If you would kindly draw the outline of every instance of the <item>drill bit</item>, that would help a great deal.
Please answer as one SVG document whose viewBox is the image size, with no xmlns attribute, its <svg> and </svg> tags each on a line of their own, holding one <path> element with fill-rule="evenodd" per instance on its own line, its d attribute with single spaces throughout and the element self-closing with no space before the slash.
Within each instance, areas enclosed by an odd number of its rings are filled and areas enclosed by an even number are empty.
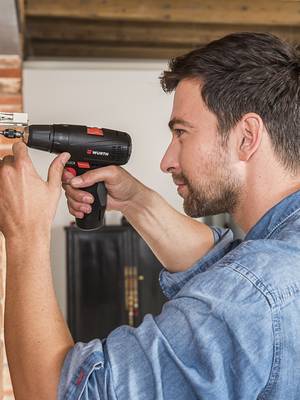
<svg viewBox="0 0 300 400">
<path fill-rule="evenodd" d="M 16 130 L 17 129 L 10 128 L 8 128 L 1 131 L 0 130 L 0 134 L 7 138 L 11 139 L 22 138 L 23 138 L 24 134 L 24 132 Z"/>
<path fill-rule="evenodd" d="M 24 138 L 25 131 L 27 131 L 28 123 L 28 117 L 27 113 L 19 113 L 1 112 L 0 110 L 0 135 L 1 135 L 9 139 L 17 139 Z"/>
</svg>

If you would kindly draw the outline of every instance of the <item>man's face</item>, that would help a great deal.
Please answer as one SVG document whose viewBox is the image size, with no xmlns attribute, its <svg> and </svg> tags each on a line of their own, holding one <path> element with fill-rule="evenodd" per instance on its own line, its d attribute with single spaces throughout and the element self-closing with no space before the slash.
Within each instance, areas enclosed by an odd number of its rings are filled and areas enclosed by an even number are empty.
<svg viewBox="0 0 300 400">
<path fill-rule="evenodd" d="M 184 211 L 193 218 L 227 212 L 232 213 L 237 205 L 241 191 L 242 185 L 235 169 L 234 159 L 230 137 L 227 144 L 222 144 L 222 138 L 218 132 L 216 116 L 206 108 L 201 96 L 199 80 L 184 79 L 178 85 L 175 93 L 172 113 L 169 125 L 172 133 L 172 140 L 161 162 L 161 170 L 171 173 L 179 194 L 184 200 Z"/>
</svg>

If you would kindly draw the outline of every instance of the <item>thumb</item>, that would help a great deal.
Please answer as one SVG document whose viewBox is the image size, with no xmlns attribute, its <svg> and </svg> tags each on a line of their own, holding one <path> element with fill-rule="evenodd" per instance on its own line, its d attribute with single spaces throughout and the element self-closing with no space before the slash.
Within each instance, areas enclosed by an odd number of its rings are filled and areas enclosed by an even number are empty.
<svg viewBox="0 0 300 400">
<path fill-rule="evenodd" d="M 61 181 L 64 170 L 65 165 L 66 163 L 70 158 L 70 154 L 68 153 L 63 153 L 59 155 L 58 155 L 52 162 L 49 168 L 48 173 L 48 177 L 47 179 L 49 186 L 56 187 L 61 185 Z"/>
</svg>

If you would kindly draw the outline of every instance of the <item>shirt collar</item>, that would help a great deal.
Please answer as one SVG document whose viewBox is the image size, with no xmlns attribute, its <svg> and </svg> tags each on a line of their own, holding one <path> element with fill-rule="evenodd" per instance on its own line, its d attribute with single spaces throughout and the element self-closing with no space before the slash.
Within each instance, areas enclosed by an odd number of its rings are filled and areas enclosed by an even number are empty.
<svg viewBox="0 0 300 400">
<path fill-rule="evenodd" d="M 254 226 L 250 229 L 245 238 L 245 240 L 253 240 L 258 239 L 267 238 L 277 229 L 289 218 L 294 214 L 300 210 L 300 190 L 293 193 L 287 197 L 282 200 L 265 213 Z"/>
</svg>

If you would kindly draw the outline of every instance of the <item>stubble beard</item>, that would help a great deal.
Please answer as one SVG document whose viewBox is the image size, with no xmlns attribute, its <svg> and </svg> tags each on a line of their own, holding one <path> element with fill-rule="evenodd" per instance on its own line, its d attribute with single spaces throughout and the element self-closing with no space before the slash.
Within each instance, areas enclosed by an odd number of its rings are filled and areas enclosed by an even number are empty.
<svg viewBox="0 0 300 400">
<path fill-rule="evenodd" d="M 239 203 L 242 191 L 242 185 L 240 181 L 228 168 L 227 164 L 224 162 L 222 166 L 218 165 L 211 169 L 211 179 L 204 182 L 200 177 L 199 182 L 193 182 L 183 173 L 176 176 L 176 179 L 184 183 L 187 190 L 187 195 L 183 196 L 184 200 L 183 207 L 186 214 L 194 218 L 209 216 L 227 212 L 233 214 Z"/>
<path fill-rule="evenodd" d="M 186 214 L 195 218 L 209 216 L 227 212 L 233 214 L 238 204 L 240 189 L 232 182 L 227 182 L 225 185 L 220 182 L 217 187 L 213 185 L 202 186 L 201 188 L 194 188 L 189 184 L 187 184 L 188 194 L 184 200 L 183 207 Z"/>
</svg>

